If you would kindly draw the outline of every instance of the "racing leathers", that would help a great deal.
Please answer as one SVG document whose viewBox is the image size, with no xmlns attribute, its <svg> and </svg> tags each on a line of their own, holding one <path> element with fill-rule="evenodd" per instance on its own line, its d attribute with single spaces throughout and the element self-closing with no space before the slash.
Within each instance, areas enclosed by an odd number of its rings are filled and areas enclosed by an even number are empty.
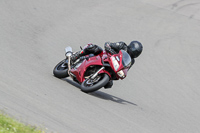
<svg viewBox="0 0 200 133">
<path fill-rule="evenodd" d="M 127 52 L 128 54 L 129 52 L 129 50 L 127 44 L 121 41 L 122 42 L 116 42 L 114 43 L 110 42 L 106 42 L 104 46 L 105 50 L 110 53 L 113 54 L 117 53 L 121 50 L 123 50 Z M 133 63 L 134 65 L 135 59 L 132 57 L 131 56 L 132 61 L 131 62 L 131 66 L 129 67 L 132 67 Z"/>
<path fill-rule="evenodd" d="M 71 61 L 74 62 L 75 61 L 82 56 L 88 55 L 91 54 L 97 55 L 101 53 L 103 50 L 102 48 L 94 44 L 93 44 L 89 43 L 91 44 L 86 45 L 83 50 L 79 51 L 75 53 L 71 56 Z"/>
</svg>

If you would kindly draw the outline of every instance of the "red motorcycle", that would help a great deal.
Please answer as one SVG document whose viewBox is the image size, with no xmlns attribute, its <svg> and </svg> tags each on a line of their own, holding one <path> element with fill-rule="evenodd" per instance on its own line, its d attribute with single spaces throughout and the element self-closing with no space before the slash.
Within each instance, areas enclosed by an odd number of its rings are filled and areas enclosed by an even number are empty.
<svg viewBox="0 0 200 133">
<path fill-rule="evenodd" d="M 104 51 L 98 55 L 94 55 L 92 54 L 84 56 L 78 59 L 72 64 L 70 61 L 70 57 L 72 54 L 72 49 L 71 47 L 67 47 L 65 48 L 66 54 L 66 58 L 56 65 L 53 71 L 54 76 L 58 78 L 65 78 L 69 76 L 76 82 L 80 84 L 81 86 L 81 90 L 86 93 L 95 91 L 103 87 L 105 87 L 105 89 L 109 81 L 114 80 L 124 79 L 126 76 L 129 69 L 131 65 L 131 58 L 127 52 L 123 50 L 120 50 L 119 53 L 112 55 L 108 52 Z"/>
</svg>

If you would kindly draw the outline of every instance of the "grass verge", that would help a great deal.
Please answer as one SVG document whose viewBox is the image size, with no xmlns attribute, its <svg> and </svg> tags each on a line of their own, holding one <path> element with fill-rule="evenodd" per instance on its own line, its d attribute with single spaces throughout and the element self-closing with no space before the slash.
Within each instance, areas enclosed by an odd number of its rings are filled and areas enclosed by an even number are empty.
<svg viewBox="0 0 200 133">
<path fill-rule="evenodd" d="M 45 133 L 45 132 L 40 130 L 35 127 L 28 125 L 26 125 L 17 121 L 18 120 L 13 119 L 10 117 L 0 112 L 0 133 Z"/>
</svg>

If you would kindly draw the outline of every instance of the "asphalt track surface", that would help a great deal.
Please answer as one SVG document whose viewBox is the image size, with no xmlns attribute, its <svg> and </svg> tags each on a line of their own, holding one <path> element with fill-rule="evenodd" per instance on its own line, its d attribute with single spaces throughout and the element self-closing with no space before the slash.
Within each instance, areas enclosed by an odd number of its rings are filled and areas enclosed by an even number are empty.
<svg viewBox="0 0 200 133">
<path fill-rule="evenodd" d="M 200 128 L 200 57 L 200 4 L 199 0 L 128 0 L 103 0 L 99 1 L 89 0 L 55 0 L 45 0 L 41 1 L 29 0 L 0 0 L 0 60 L 1 64 L 0 71 L 0 109 L 12 116 L 26 123 L 49 128 L 47 132 L 72 133 L 179 133 L 200 133 Z M 141 56 L 137 58 L 135 64 L 129 72 L 126 80 L 114 82 L 113 88 L 108 90 L 102 89 L 96 92 L 88 94 L 81 92 L 78 85 L 73 83 L 70 79 L 58 79 L 54 77 L 52 72 L 55 65 L 64 58 L 64 48 L 71 45 L 74 51 L 79 50 L 79 46 L 83 46 L 90 42 L 103 46 L 105 41 L 124 41 L 128 43 L 133 40 L 138 40 L 142 42 L 144 46 L 144 50 Z"/>
</svg>

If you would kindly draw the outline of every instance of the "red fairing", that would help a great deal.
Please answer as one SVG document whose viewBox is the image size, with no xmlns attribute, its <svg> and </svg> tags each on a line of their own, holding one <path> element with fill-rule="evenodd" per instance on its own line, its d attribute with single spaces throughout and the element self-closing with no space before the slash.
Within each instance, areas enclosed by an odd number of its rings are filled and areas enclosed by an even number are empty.
<svg viewBox="0 0 200 133">
<path fill-rule="evenodd" d="M 71 71 L 76 77 L 77 79 L 81 84 L 84 80 L 84 74 L 89 66 L 95 65 L 99 65 L 102 66 L 101 58 L 98 54 L 98 56 L 91 57 L 87 60 L 85 59 L 81 65 L 76 69 L 71 69 Z"/>
</svg>

